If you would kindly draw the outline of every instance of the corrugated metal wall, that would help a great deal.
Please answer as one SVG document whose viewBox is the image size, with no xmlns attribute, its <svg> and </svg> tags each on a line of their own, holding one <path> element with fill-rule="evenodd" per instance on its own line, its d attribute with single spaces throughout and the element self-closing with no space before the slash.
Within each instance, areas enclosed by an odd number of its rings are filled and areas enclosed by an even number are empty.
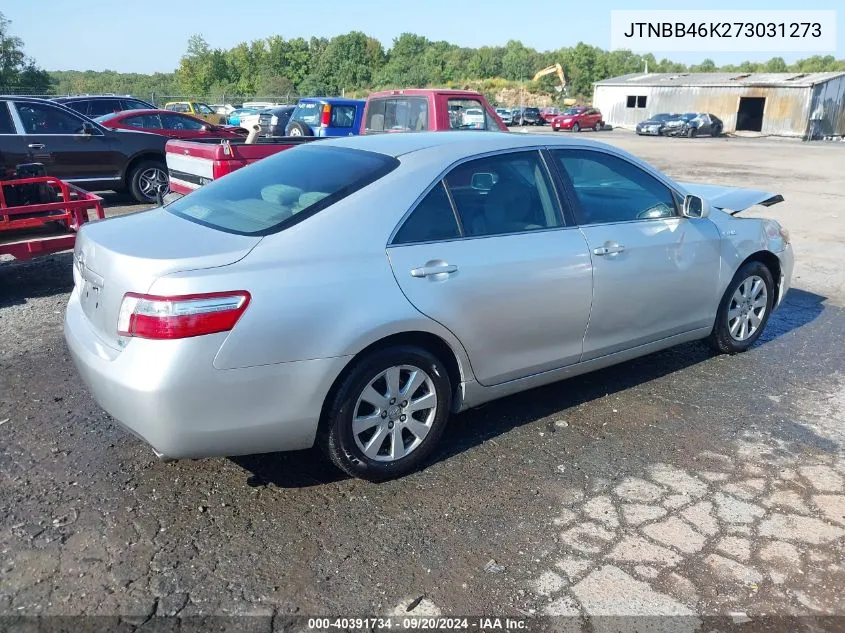
<svg viewBox="0 0 845 633">
<path fill-rule="evenodd" d="M 815 86 L 813 90 L 812 105 L 810 111 L 812 115 L 820 103 L 823 108 L 823 117 L 819 132 L 824 136 L 845 136 L 845 75 Z"/>
<path fill-rule="evenodd" d="M 736 128 L 737 114 L 741 97 L 766 97 L 761 134 L 804 137 L 808 129 L 813 91 L 811 87 L 695 86 L 618 86 L 597 84 L 593 104 L 600 109 L 606 122 L 616 126 L 633 128 L 636 124 L 654 114 L 665 112 L 705 112 L 713 114 L 723 120 L 725 132 L 734 132 Z M 835 101 L 838 94 L 837 113 L 834 118 L 840 126 L 845 124 L 842 98 L 845 82 L 840 78 L 815 87 L 815 91 L 824 90 L 824 102 Z M 627 98 L 632 95 L 646 95 L 646 108 L 627 108 Z M 838 89 L 831 88 L 829 96 L 825 88 L 834 84 L 839 85 Z"/>
</svg>

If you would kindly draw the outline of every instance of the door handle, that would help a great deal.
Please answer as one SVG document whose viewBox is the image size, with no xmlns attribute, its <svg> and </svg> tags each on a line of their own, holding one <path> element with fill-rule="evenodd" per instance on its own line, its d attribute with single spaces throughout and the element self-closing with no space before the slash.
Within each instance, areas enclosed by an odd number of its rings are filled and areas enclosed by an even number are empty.
<svg viewBox="0 0 845 633">
<path fill-rule="evenodd" d="M 32 143 L 28 145 L 28 148 L 34 150 L 41 150 L 45 149 L 45 145 L 41 143 Z"/>
<path fill-rule="evenodd" d="M 456 265 L 442 264 L 437 265 L 428 265 L 421 267 L 415 268 L 410 271 L 411 276 L 418 278 L 422 278 L 435 275 L 441 274 L 454 273 L 459 269 Z"/>
<path fill-rule="evenodd" d="M 604 246 L 593 249 L 593 254 L 599 256 L 615 255 L 624 252 L 625 248 L 624 246 L 619 244 L 613 243 L 607 243 Z"/>
</svg>

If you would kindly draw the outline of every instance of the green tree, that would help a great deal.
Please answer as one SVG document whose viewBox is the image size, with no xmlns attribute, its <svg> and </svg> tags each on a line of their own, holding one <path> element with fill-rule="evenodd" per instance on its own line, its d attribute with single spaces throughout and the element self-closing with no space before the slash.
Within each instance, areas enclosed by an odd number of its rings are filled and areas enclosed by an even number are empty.
<svg viewBox="0 0 845 633">
<path fill-rule="evenodd" d="M 519 81 L 531 79 L 535 73 L 539 69 L 536 64 L 536 51 L 527 48 L 520 42 L 515 40 L 511 40 L 507 42 L 501 64 L 502 70 L 502 75 L 507 79 Z"/>
<path fill-rule="evenodd" d="M 0 88 L 25 90 L 37 94 L 46 94 L 50 89 L 51 82 L 49 74 L 36 66 L 35 61 L 26 56 L 23 50 L 23 42 L 20 38 L 10 34 L 9 29 L 11 22 L 0 12 Z"/>
</svg>

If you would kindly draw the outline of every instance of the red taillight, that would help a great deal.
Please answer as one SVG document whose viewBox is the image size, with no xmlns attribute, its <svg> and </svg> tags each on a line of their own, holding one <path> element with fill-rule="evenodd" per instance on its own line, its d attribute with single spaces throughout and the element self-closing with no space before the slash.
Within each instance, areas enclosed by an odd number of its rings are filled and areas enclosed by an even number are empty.
<svg viewBox="0 0 845 633">
<path fill-rule="evenodd" d="M 128 293 L 124 296 L 118 318 L 118 335 L 151 339 L 178 339 L 228 331 L 232 329 L 245 310 L 251 298 L 247 291 L 232 291 L 228 292 L 173 296 L 162 296 Z"/>
<path fill-rule="evenodd" d="M 325 104 L 322 109 L 321 120 L 321 127 L 328 127 L 330 123 L 331 109 L 331 105 Z"/>
</svg>

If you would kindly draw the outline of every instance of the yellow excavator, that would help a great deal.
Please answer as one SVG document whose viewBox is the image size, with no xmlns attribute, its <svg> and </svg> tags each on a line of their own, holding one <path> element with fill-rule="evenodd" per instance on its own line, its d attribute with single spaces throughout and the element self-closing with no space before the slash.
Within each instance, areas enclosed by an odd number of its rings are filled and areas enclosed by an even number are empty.
<svg viewBox="0 0 845 633">
<path fill-rule="evenodd" d="M 555 87 L 557 92 L 562 93 L 567 83 L 565 77 L 562 66 L 558 63 L 540 70 L 533 76 L 533 81 L 537 81 L 542 77 L 554 73 L 557 75 L 561 85 Z M 564 105 L 573 105 L 577 103 L 577 99 L 566 98 L 562 101 Z"/>
</svg>

